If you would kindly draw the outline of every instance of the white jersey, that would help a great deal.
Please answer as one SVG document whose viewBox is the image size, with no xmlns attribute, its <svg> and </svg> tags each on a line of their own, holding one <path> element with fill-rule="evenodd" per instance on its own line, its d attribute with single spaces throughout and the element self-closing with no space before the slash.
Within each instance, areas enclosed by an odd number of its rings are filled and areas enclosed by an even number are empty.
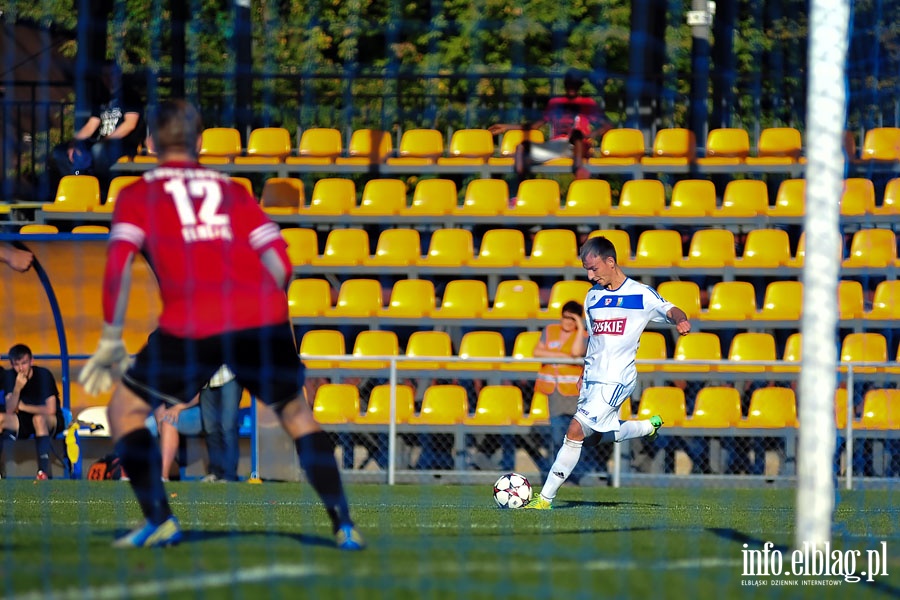
<svg viewBox="0 0 900 600">
<path fill-rule="evenodd" d="M 661 297 L 653 288 L 627 278 L 617 290 L 611 290 L 595 285 L 588 291 L 584 305 L 589 337 L 585 359 L 584 382 L 608 383 L 630 385 L 637 379 L 635 360 L 641 334 L 649 322 L 668 322 L 667 313 L 674 305 Z"/>
</svg>

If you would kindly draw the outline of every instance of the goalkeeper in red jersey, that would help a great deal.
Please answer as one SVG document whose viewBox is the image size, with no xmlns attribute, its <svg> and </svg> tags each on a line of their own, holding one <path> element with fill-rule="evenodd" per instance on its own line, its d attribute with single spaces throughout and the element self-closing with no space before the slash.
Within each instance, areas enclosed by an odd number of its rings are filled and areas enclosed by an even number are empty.
<svg viewBox="0 0 900 600">
<path fill-rule="evenodd" d="M 300 464 L 330 516 L 339 549 L 361 550 L 365 543 L 353 524 L 329 437 L 320 429 L 303 395 L 304 371 L 294 340 L 285 291 L 292 271 L 278 226 L 268 219 L 248 192 L 224 174 L 200 166 L 197 160 L 203 124 L 195 107 L 177 99 L 160 104 L 151 117 L 151 140 L 161 164 L 121 192 L 115 206 L 109 240 L 103 295 L 104 325 L 99 347 L 80 374 L 79 380 L 90 394 L 106 392 L 120 377 L 107 410 L 115 447 L 147 522 L 113 543 L 120 547 L 166 546 L 180 542 L 182 535 L 177 519 L 172 515 L 161 478 L 161 455 L 156 441 L 145 426 L 147 416 L 160 405 L 189 402 L 223 363 L 234 372 L 239 383 L 274 409 L 295 444 Z M 158 326 L 130 366 L 121 336 L 128 301 L 131 265 L 137 252 L 143 253 L 157 276 L 163 307 Z"/>
</svg>

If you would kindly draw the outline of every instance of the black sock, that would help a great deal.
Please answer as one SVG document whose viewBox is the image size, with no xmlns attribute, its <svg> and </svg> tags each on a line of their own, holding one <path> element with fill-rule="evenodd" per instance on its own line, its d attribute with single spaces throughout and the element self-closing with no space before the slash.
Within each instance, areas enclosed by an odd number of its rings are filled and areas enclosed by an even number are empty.
<svg viewBox="0 0 900 600">
<path fill-rule="evenodd" d="M 349 514 L 349 509 L 346 497 L 343 490 L 340 475 L 334 454 L 334 447 L 328 435 L 321 430 L 296 439 L 295 444 L 299 458 L 301 467 L 304 471 L 308 480 L 321 499 L 331 520 L 335 531 L 342 525 L 352 524 Z"/>
<path fill-rule="evenodd" d="M 17 432 L 14 430 L 4 428 L 0 434 L 0 457 L 4 456 L 3 455 L 4 446 L 7 441 L 12 442 L 16 441 L 17 437 Z"/>
<path fill-rule="evenodd" d="M 35 436 L 35 442 L 37 454 L 37 461 L 39 470 L 50 476 L 50 453 L 51 449 L 49 436 Z"/>
<path fill-rule="evenodd" d="M 172 516 L 162 481 L 161 453 L 156 440 L 145 427 L 125 435 L 116 443 L 115 448 L 123 468 L 130 480 L 130 484 L 145 516 L 150 523 L 158 526 Z"/>
</svg>

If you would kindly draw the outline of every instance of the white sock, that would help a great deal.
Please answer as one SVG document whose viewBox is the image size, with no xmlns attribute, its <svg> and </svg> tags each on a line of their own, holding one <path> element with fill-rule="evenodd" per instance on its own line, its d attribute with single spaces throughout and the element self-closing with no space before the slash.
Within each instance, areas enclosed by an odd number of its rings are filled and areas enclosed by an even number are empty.
<svg viewBox="0 0 900 600">
<path fill-rule="evenodd" d="M 628 421 L 620 421 L 620 428 L 616 435 L 616 442 L 620 442 L 624 440 L 642 437 L 650 434 L 655 430 L 649 420 L 630 420 Z"/>
<path fill-rule="evenodd" d="M 574 441 L 566 437 L 548 474 L 545 482 L 540 493 L 542 497 L 548 500 L 554 499 L 558 490 L 568 477 L 579 461 L 583 443 L 582 441 Z"/>
</svg>

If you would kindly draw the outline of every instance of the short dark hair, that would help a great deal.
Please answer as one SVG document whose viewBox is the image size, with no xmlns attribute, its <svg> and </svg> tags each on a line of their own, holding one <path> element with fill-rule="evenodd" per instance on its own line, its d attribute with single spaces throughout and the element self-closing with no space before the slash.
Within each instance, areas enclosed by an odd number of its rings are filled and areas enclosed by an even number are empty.
<svg viewBox="0 0 900 600">
<path fill-rule="evenodd" d="M 605 260 L 610 257 L 617 261 L 617 255 L 615 247 L 611 241 L 605 237 L 601 236 L 596 236 L 589 239 L 580 247 L 579 257 L 582 262 L 591 255 L 595 255 Z"/>
<path fill-rule="evenodd" d="M 564 89 L 573 89 L 580 90 L 584 84 L 584 75 L 579 71 L 575 69 L 570 69 L 564 74 Z"/>
<path fill-rule="evenodd" d="M 187 101 L 180 99 L 163 101 L 151 112 L 150 121 L 150 133 L 158 155 L 173 150 L 182 150 L 192 155 L 197 154 L 197 143 L 203 131 L 203 126 L 201 116 L 195 107 Z"/>
<path fill-rule="evenodd" d="M 26 344 L 15 344 L 15 345 L 11 347 L 8 353 L 9 355 L 10 361 L 16 361 L 26 357 L 33 357 L 33 354 L 30 348 Z"/>
<path fill-rule="evenodd" d="M 576 301 L 570 300 L 563 305 L 561 309 L 561 313 L 573 313 L 579 315 L 583 315 L 584 312 L 583 305 Z"/>
</svg>

